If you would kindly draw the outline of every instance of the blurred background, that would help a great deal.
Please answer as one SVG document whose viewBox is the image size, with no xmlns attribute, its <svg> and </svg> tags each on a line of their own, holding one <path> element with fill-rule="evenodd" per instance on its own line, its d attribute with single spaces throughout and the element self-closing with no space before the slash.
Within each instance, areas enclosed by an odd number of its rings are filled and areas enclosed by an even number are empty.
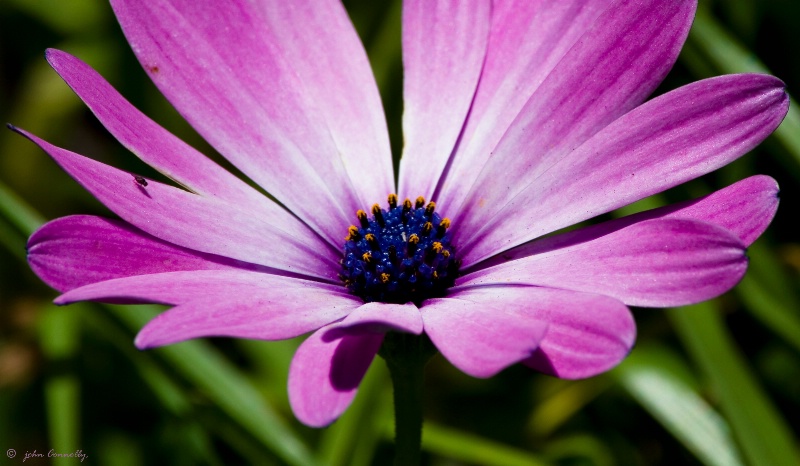
<svg viewBox="0 0 800 466">
<path fill-rule="evenodd" d="M 118 307 L 83 304 L 58 309 L 50 303 L 56 294 L 31 273 L 25 261 L 25 240 L 44 221 L 73 213 L 112 215 L 30 142 L 4 129 L 0 134 L 0 464 L 14 464 L 34 450 L 46 457 L 29 459 L 26 464 L 77 464 L 78 458 L 47 459 L 47 451 L 86 453 L 85 463 L 108 465 L 199 464 L 381 465 L 389 463 L 392 453 L 391 388 L 383 360 L 374 362 L 353 406 L 331 427 L 315 431 L 298 423 L 289 410 L 285 386 L 289 361 L 300 340 L 265 342 L 221 339 L 193 341 L 142 353 L 133 346 L 134 333 L 160 309 L 149 306 Z M 626 362 L 608 373 L 584 381 L 561 381 L 515 366 L 486 381 L 465 376 L 437 355 L 426 368 L 424 462 L 433 465 L 800 465 L 797 443 L 800 430 L 800 241 L 793 223 L 800 210 L 800 118 L 796 104 L 779 130 L 760 147 L 733 164 L 706 177 L 612 214 L 622 215 L 664 203 L 699 196 L 755 173 L 769 174 L 780 182 L 782 202 L 773 226 L 750 249 L 751 266 L 745 279 L 731 292 L 711 302 L 676 310 L 634 310 L 639 328 L 638 344 Z M 206 154 L 217 156 L 160 96 L 131 53 L 105 0 L 0 0 L 0 120 L 26 129 L 62 147 L 145 176 L 161 177 L 117 144 L 46 63 L 42 54 L 48 46 L 66 50 L 92 65 L 141 110 Z M 800 87 L 800 3 L 793 0 L 701 0 L 696 21 L 679 61 L 657 94 L 712 75 L 750 71 L 773 73 L 787 83 L 790 94 Z M 399 153 L 401 102 L 400 1 L 345 1 L 370 56 L 388 115 L 395 153 Z"/>
</svg>

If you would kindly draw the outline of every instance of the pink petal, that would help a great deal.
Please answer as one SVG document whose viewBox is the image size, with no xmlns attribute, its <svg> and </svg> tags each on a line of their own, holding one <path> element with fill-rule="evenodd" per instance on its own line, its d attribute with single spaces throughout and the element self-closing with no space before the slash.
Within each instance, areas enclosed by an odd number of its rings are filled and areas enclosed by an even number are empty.
<svg viewBox="0 0 800 466">
<path fill-rule="evenodd" d="M 136 338 L 137 347 L 144 348 L 165 345 L 193 338 L 211 336 L 225 336 L 271 340 L 291 338 L 321 327 L 342 318 L 362 305 L 361 300 L 348 294 L 343 288 L 311 281 L 257 272 L 224 270 L 205 270 L 161 273 L 120 278 L 92 284 L 68 291 L 54 301 L 60 305 L 87 300 L 132 303 L 157 303 L 177 306 L 155 318 L 144 327 Z"/>
<path fill-rule="evenodd" d="M 426 333 L 445 358 L 462 371 L 475 377 L 490 377 L 507 367 L 531 356 L 544 336 L 549 323 L 541 317 L 542 309 L 556 304 L 559 295 L 565 293 L 542 288 L 524 287 L 479 287 L 456 292 L 444 298 L 431 299 L 424 302 L 421 311 Z"/>
<path fill-rule="evenodd" d="M 62 51 L 50 49 L 45 53 L 49 63 L 86 104 L 114 137 L 146 163 L 195 193 L 219 198 L 246 208 L 260 211 L 264 215 L 273 215 L 276 221 L 286 224 L 298 221 L 267 198 L 167 131 L 143 114 L 126 100 L 92 68 L 78 59 Z"/>
<path fill-rule="evenodd" d="M 414 198 L 421 195 L 429 199 L 460 134 L 476 88 L 483 63 L 489 31 L 491 2 L 487 0 L 407 0 L 403 4 L 404 105 L 403 122 L 404 149 L 400 163 L 399 192 L 402 197 Z"/>
<path fill-rule="evenodd" d="M 773 219 L 778 207 L 778 185 L 774 179 L 763 175 L 757 175 L 745 179 L 701 198 L 670 205 L 561 234 L 544 238 L 521 245 L 481 263 L 479 267 L 483 268 L 550 251 L 580 241 L 578 238 L 598 237 L 645 220 L 663 218 L 678 218 L 693 219 L 715 224 L 729 231 L 739 238 L 746 247 L 752 244 L 763 232 Z"/>
<path fill-rule="evenodd" d="M 57 219 L 46 224 L 32 235 L 28 243 L 28 260 L 33 271 L 50 286 L 62 292 L 89 284 L 122 277 L 185 270 L 256 269 L 257 266 L 219 256 L 201 253 L 159 240 L 121 221 L 91 216 L 70 216 Z"/>
<path fill-rule="evenodd" d="M 349 315 L 325 336 L 332 337 L 337 335 L 369 332 L 374 333 L 385 333 L 389 331 L 396 331 L 420 335 L 423 330 L 423 322 L 418 308 L 413 303 L 401 304 L 396 304 L 377 302 L 365 303 L 353 311 Z"/>
<path fill-rule="evenodd" d="M 287 300 L 294 295 L 298 303 L 284 303 L 290 307 L 328 302 L 332 306 L 348 306 L 348 313 L 363 304 L 361 300 L 348 293 L 345 287 L 297 278 L 271 274 L 262 272 L 241 270 L 197 270 L 195 271 L 181 271 L 126 277 L 91 284 L 65 292 L 55 300 L 55 304 L 62 305 L 86 300 L 103 301 L 120 301 L 140 303 L 154 303 L 170 305 L 180 305 L 201 299 L 210 301 L 215 300 L 228 301 L 257 296 L 285 296 Z M 299 299 L 307 292 L 307 298 Z M 272 290 L 276 287 L 284 288 Z"/>
<path fill-rule="evenodd" d="M 166 345 L 200 337 L 226 337 L 274 340 L 292 338 L 324 326 L 340 319 L 359 305 L 335 295 L 325 297 L 325 290 L 315 290 L 310 293 L 306 289 L 279 289 L 261 290 L 253 295 L 219 299 L 213 296 L 209 299 L 199 298 L 166 311 L 148 323 L 137 335 L 135 343 L 138 348 L 143 349 Z"/>
<path fill-rule="evenodd" d="M 458 146 L 442 182 L 446 186 L 438 200 L 445 206 L 457 207 L 492 151 L 530 97 L 574 44 L 588 31 L 613 0 L 566 0 L 556 1 L 534 0 L 500 0 L 492 3 L 491 28 L 487 53 L 477 90 Z"/>
<path fill-rule="evenodd" d="M 383 109 L 370 64 L 362 44 L 341 2 L 337 0 L 261 0 L 254 5 L 260 8 L 272 38 L 270 42 L 277 45 L 280 53 L 285 54 L 292 69 L 303 82 L 304 89 L 315 106 L 314 110 L 323 116 L 350 178 L 363 208 L 384 199 L 390 192 L 394 192 L 394 179 L 390 146 Z"/>
<path fill-rule="evenodd" d="M 338 246 L 357 209 L 365 207 L 354 188 L 360 180 L 351 180 L 345 166 L 362 163 L 352 171 L 366 170 L 371 174 L 373 165 L 383 166 L 375 176 L 389 184 L 386 161 L 375 161 L 370 153 L 370 164 L 364 165 L 365 153 L 351 161 L 345 152 L 360 133 L 350 134 L 352 123 L 328 124 L 336 111 L 323 103 L 330 95 L 360 86 L 364 79 L 354 81 L 351 76 L 360 76 L 365 68 L 363 57 L 354 59 L 354 75 L 325 79 L 320 77 L 350 65 L 336 61 L 336 69 L 329 69 L 331 62 L 322 60 L 319 68 L 313 68 L 315 58 L 326 54 L 330 47 L 338 49 L 337 39 L 332 39 L 319 51 L 308 50 L 318 41 L 312 40 L 291 44 L 295 33 L 315 34 L 307 28 L 320 20 L 307 5 L 294 12 L 274 1 L 259 10 L 253 2 L 237 1 L 154 0 L 145 2 L 114 0 L 112 5 L 124 32 L 139 60 L 160 90 L 199 133 L 224 156 L 331 243 Z M 272 25 L 278 16 L 263 14 L 270 7 L 289 18 L 313 18 L 310 24 Z M 363 129 L 367 134 L 377 130 L 374 112 L 376 103 L 373 95 L 363 113 L 368 118 Z M 356 126 L 363 121 L 348 111 L 358 104 L 351 103 L 338 118 L 356 117 Z M 362 95 L 345 94 L 329 102 L 333 106 L 341 100 L 355 99 Z M 343 56 L 349 49 L 343 45 L 333 56 Z M 348 82 L 347 89 L 323 87 Z M 338 139 L 333 133 L 346 134 Z"/>
<path fill-rule="evenodd" d="M 369 333 L 345 336 L 337 339 L 326 339 L 325 335 L 329 328 L 323 328 L 311 335 L 298 349 L 291 363 L 288 385 L 289 399 L 294 414 L 304 424 L 314 427 L 323 427 L 333 422 L 346 410 L 355 396 L 358 386 L 382 343 L 384 335 L 380 333 Z"/>
<path fill-rule="evenodd" d="M 209 301 L 201 299 L 174 307 L 159 315 L 142 328 L 135 340 L 136 348 L 146 349 L 168 345 L 196 338 L 213 337 L 228 337 L 274 341 L 296 337 L 324 326 L 341 318 L 348 310 L 343 307 L 333 307 L 325 308 L 322 302 L 316 304 L 313 308 L 303 301 L 303 306 L 286 307 L 283 302 L 273 302 L 271 296 L 257 296 L 225 300 L 213 299 Z"/>
<path fill-rule="evenodd" d="M 788 101 L 782 82 L 771 76 L 749 74 L 724 76 L 690 84 L 652 100 L 623 116 L 546 170 L 528 171 L 520 190 L 510 198 L 505 183 L 495 183 L 499 188 L 484 187 L 484 192 L 475 192 L 474 207 L 469 207 L 459 231 L 459 245 L 465 267 L 521 243 L 636 201 L 702 175 L 731 162 L 757 145 L 779 125 L 787 111 Z M 493 228 L 497 221 L 492 218 L 502 219 L 504 228 Z"/>
<path fill-rule="evenodd" d="M 777 182 L 773 178 L 763 175 L 756 175 L 740 181 L 697 200 L 679 203 L 637 215 L 636 218 L 691 218 L 719 225 L 731 232 L 740 239 L 745 246 L 751 245 L 767 228 L 776 214 L 779 202 L 779 190 Z"/>
<path fill-rule="evenodd" d="M 149 181 L 146 187 L 139 185 L 132 175 L 52 145 L 22 130 L 14 129 L 41 147 L 66 171 L 101 202 L 124 220 L 159 239 L 200 252 L 219 255 L 260 265 L 321 278 L 338 283 L 337 277 L 339 252 L 333 249 L 314 234 L 293 229 L 293 225 L 274 223 L 272 217 L 261 218 L 258 212 L 246 211 L 226 202 L 193 194 L 155 181 Z"/>
<path fill-rule="evenodd" d="M 681 218 L 665 218 L 639 222 L 613 230 L 592 228 L 568 233 L 568 241 L 552 240 L 551 247 L 539 253 L 468 274 L 458 280 L 456 290 L 477 285 L 502 284 L 521 284 L 556 287 L 611 296 L 630 305 L 660 307 L 686 305 L 716 297 L 733 287 L 745 273 L 747 265 L 743 244 L 727 230 L 709 223 Z"/>
<path fill-rule="evenodd" d="M 689 31 L 696 5 L 694 0 L 620 0 L 613 3 L 597 18 L 597 11 L 587 11 L 579 26 L 589 28 L 555 65 L 509 126 L 501 126 L 504 133 L 498 144 L 497 132 L 492 140 L 479 140 L 462 162 L 463 168 L 449 176 L 451 186 L 442 192 L 440 203 L 445 206 L 461 206 L 454 221 L 455 226 L 462 224 L 459 216 L 486 216 L 485 210 L 471 211 L 478 199 L 485 199 L 487 208 L 502 206 L 532 179 L 614 120 L 641 103 L 656 88 L 672 66 Z M 482 221 L 471 219 L 465 226 L 471 229 Z M 497 183 L 497 176 L 503 176 L 503 183 Z M 557 18 L 560 9 L 552 7 Z M 469 195 L 465 189 L 471 187 Z"/>
<path fill-rule="evenodd" d="M 575 293 L 570 297 L 565 294 L 563 304 L 550 306 L 543 310 L 542 318 L 549 322 L 548 330 L 538 349 L 524 364 L 541 372 L 565 379 L 576 379 L 594 376 L 613 368 L 627 356 L 634 344 L 636 335 L 636 326 L 630 310 L 620 302 L 603 296 Z"/>
</svg>

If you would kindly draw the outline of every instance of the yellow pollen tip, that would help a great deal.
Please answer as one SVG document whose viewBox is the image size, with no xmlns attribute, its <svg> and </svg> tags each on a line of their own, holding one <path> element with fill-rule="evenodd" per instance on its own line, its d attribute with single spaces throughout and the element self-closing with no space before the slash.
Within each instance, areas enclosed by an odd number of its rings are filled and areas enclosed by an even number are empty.
<svg viewBox="0 0 800 466">
<path fill-rule="evenodd" d="M 434 242 L 431 247 L 434 252 L 437 253 L 437 254 L 442 252 L 443 248 L 443 246 L 441 242 Z"/>
<path fill-rule="evenodd" d="M 419 238 L 416 234 L 412 234 L 408 239 L 408 243 L 413 244 L 418 244 L 420 239 Z"/>
<path fill-rule="evenodd" d="M 353 225 L 351 225 L 348 229 L 348 236 L 344 239 L 347 241 L 353 240 L 353 239 L 357 238 L 358 232 L 358 228 Z"/>
<path fill-rule="evenodd" d="M 367 213 L 363 210 L 359 209 L 356 213 L 358 219 L 363 229 L 364 228 L 368 228 L 369 226 L 368 218 Z"/>
<path fill-rule="evenodd" d="M 406 198 L 403 203 L 403 206 L 405 210 L 410 210 L 412 206 L 410 199 Z"/>
<path fill-rule="evenodd" d="M 432 228 L 432 223 L 430 222 L 426 222 L 423 226 L 421 232 L 423 235 L 427 235 L 431 232 Z"/>
<path fill-rule="evenodd" d="M 442 219 L 439 226 L 445 229 L 449 228 L 451 224 L 451 222 L 449 218 L 446 217 Z"/>
<path fill-rule="evenodd" d="M 386 273 L 382 273 L 380 276 L 380 279 L 383 284 L 388 283 L 390 279 L 390 274 Z M 434 272 L 435 274 L 435 271 Z"/>
<path fill-rule="evenodd" d="M 369 233 L 365 235 L 365 239 L 369 242 L 371 242 L 375 241 L 375 237 L 374 234 L 370 233 Z"/>
<path fill-rule="evenodd" d="M 419 196 L 416 200 L 415 205 L 416 208 L 421 208 L 424 206 L 425 202 L 425 200 L 423 196 Z"/>
<path fill-rule="evenodd" d="M 450 256 L 450 252 L 448 250 L 444 250 L 442 253 L 442 256 L 445 258 L 449 258 Z"/>
<path fill-rule="evenodd" d="M 435 269 L 432 273 L 433 280 L 434 279 L 438 279 L 438 274 L 436 270 Z"/>
<path fill-rule="evenodd" d="M 380 205 L 376 203 L 372 206 L 371 210 L 374 215 L 381 210 Z"/>
<path fill-rule="evenodd" d="M 371 260 L 372 256 L 370 252 L 368 251 L 369 252 L 365 252 L 362 256 L 362 260 L 365 262 L 369 263 Z"/>
<path fill-rule="evenodd" d="M 390 208 L 394 208 L 397 206 L 398 198 L 396 194 L 389 194 L 388 197 L 388 201 Z"/>
</svg>

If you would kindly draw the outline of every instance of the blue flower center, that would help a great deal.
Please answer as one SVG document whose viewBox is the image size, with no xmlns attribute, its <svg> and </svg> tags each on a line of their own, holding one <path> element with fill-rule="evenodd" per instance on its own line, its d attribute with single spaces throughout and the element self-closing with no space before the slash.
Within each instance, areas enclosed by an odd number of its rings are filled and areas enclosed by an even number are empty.
<svg viewBox="0 0 800 466">
<path fill-rule="evenodd" d="M 450 242 L 450 220 L 435 213 L 435 202 L 426 203 L 423 197 L 417 198 L 414 204 L 408 199 L 399 205 L 397 195 L 391 194 L 388 199 L 389 210 L 382 209 L 377 203 L 371 207 L 371 216 L 361 209 L 356 214 L 360 226 L 350 225 L 344 245 L 344 255 L 340 277 L 349 291 L 368 302 L 417 303 L 432 297 L 442 296 L 447 288 L 452 286 L 457 274 L 459 264 L 454 255 L 454 248 Z"/>
</svg>

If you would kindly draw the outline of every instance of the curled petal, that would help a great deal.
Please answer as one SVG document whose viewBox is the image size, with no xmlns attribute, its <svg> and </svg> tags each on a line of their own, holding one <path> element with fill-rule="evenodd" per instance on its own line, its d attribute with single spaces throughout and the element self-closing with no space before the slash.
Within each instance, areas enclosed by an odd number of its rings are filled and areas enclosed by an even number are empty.
<svg viewBox="0 0 800 466">
<path fill-rule="evenodd" d="M 559 291 L 530 287 L 498 286 L 482 288 L 478 287 L 453 293 L 444 298 L 431 299 L 424 302 L 421 311 L 426 333 L 445 358 L 462 371 L 475 377 L 490 377 L 507 367 L 530 357 L 538 347 L 547 330 L 548 322 L 542 318 L 541 308 L 557 304 Z"/>
<path fill-rule="evenodd" d="M 620 302 L 603 296 L 576 293 L 572 299 L 565 297 L 565 305 L 547 307 L 542 318 L 549 322 L 548 330 L 537 351 L 522 363 L 541 372 L 565 379 L 576 379 L 590 377 L 606 371 L 617 365 L 627 356 L 634 344 L 636 335 L 636 326 L 630 310 Z"/>
<path fill-rule="evenodd" d="M 779 202 L 779 188 L 777 182 L 771 177 L 756 174 L 697 200 L 679 203 L 639 214 L 632 220 L 637 221 L 647 218 L 687 218 L 700 220 L 718 225 L 731 232 L 741 240 L 746 247 L 752 244 L 767 228 L 776 214 Z"/>
<path fill-rule="evenodd" d="M 298 419 L 305 424 L 314 427 L 322 427 L 331 423 L 345 411 L 355 396 L 359 385 L 382 343 L 385 334 L 379 333 L 367 333 L 330 338 L 326 336 L 332 330 L 328 327 L 319 330 L 310 336 L 298 349 L 290 366 L 288 386 L 289 400 L 293 411 Z"/>
<path fill-rule="evenodd" d="M 376 333 L 384 333 L 390 331 L 395 331 L 420 335 L 423 330 L 423 322 L 418 308 L 413 303 L 399 304 L 372 302 L 362 305 L 349 314 L 345 319 L 330 330 L 326 337 L 332 337 L 336 335 L 367 332 Z"/>
</svg>

